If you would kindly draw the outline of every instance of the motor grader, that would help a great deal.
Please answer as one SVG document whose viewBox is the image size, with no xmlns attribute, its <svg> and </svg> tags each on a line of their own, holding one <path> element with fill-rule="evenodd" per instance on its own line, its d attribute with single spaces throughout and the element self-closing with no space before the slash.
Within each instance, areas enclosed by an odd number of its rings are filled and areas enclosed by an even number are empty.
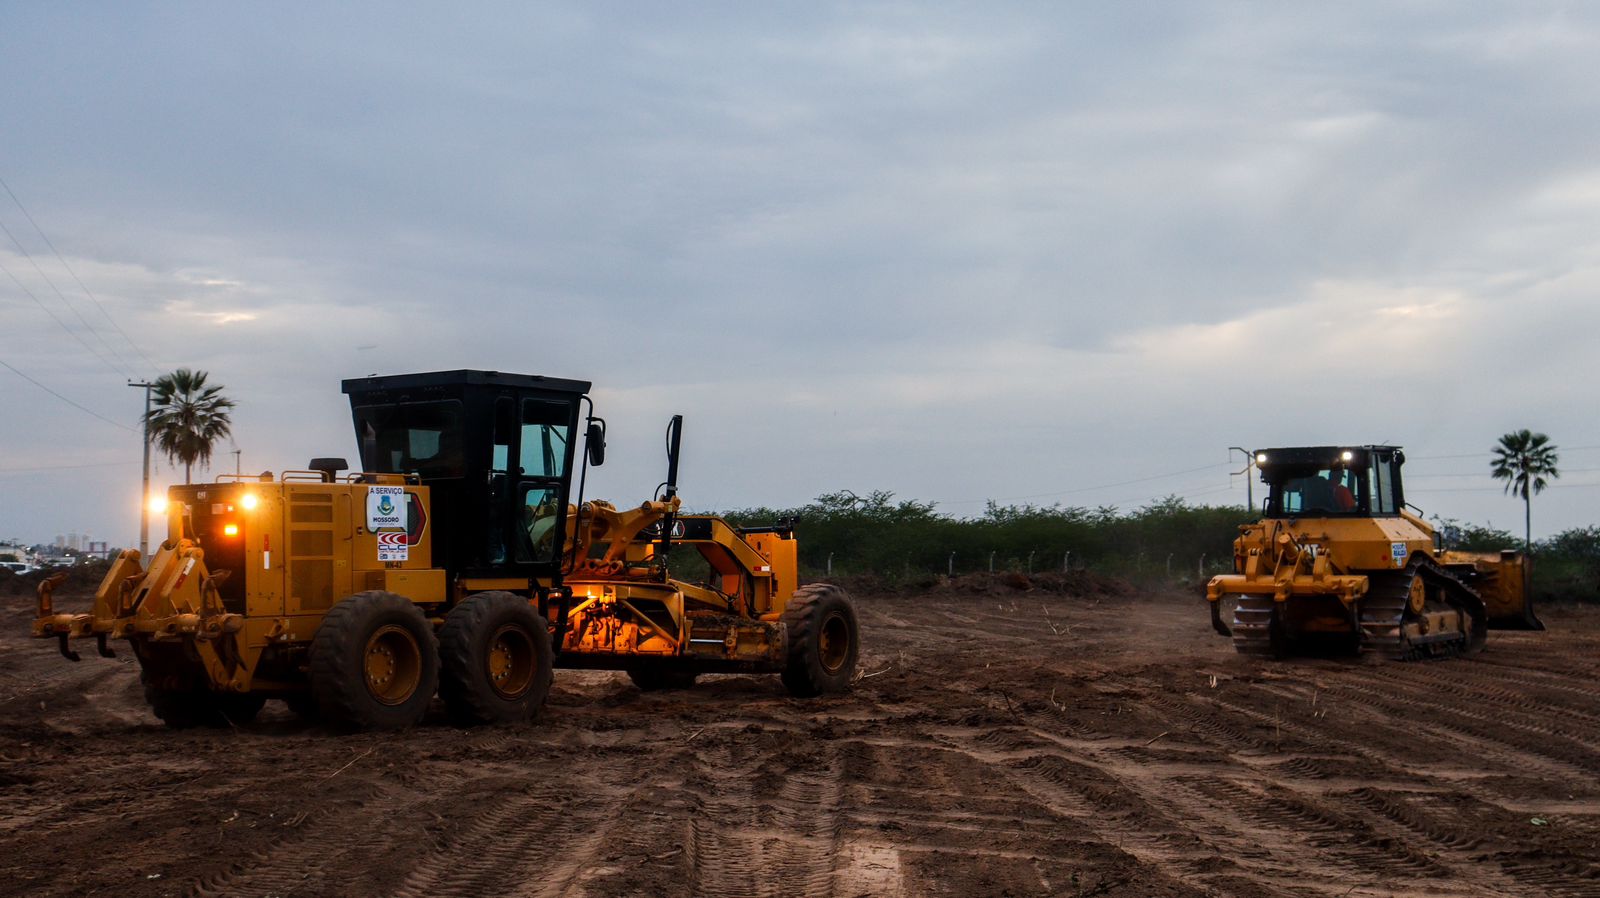
<svg viewBox="0 0 1600 898">
<path fill-rule="evenodd" d="M 605 421 L 595 415 L 587 381 L 464 370 L 346 380 L 362 468 L 347 474 L 344 459 L 314 459 L 308 469 L 171 487 L 167 495 L 168 536 L 147 560 L 134 549 L 118 555 L 84 614 L 55 609 L 51 581 L 41 585 L 33 631 L 75 661 L 74 640 L 92 638 L 104 657 L 125 640 L 139 664 L 146 697 L 156 716 L 172 727 L 243 722 L 276 698 L 302 713 L 345 727 L 395 729 L 419 723 L 437 693 L 450 716 L 463 725 L 531 720 L 546 700 L 554 667 L 621 669 L 645 690 L 690 685 L 699 673 L 774 672 L 797 697 L 843 690 L 851 683 L 860 647 L 856 616 L 847 593 L 830 584 L 799 585 L 793 524 L 741 529 L 715 516 L 682 513 L 676 485 L 682 418 L 671 421 L 667 480 L 651 500 L 626 510 L 582 495 L 588 469 L 605 461 Z M 700 583 L 674 575 L 692 559 L 704 577 Z M 578 437 L 585 443 L 575 497 L 571 497 Z"/>
<path fill-rule="evenodd" d="M 1241 526 L 1234 547 L 1234 573 L 1215 577 L 1206 586 L 1213 626 L 1243 654 L 1264 655 L 1366 653 L 1386 658 L 1409 659 L 1469 654 L 1482 649 L 1488 629 L 1542 629 L 1526 591 L 1527 560 L 1519 553 L 1469 553 L 1444 550 L 1436 532 L 1405 503 L 1401 471 L 1405 456 L 1399 447 L 1371 445 L 1355 447 L 1302 447 L 1259 450 L 1253 459 L 1268 490 L 1261 521 Z M 1224 602 L 1234 602 L 1231 625 L 1223 620 Z"/>
</svg>

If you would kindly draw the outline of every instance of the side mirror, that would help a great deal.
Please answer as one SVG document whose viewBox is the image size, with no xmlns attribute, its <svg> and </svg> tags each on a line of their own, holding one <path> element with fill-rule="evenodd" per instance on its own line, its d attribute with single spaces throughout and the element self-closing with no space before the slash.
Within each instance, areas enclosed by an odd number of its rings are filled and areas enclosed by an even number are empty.
<svg viewBox="0 0 1600 898">
<path fill-rule="evenodd" d="M 596 467 L 603 465 L 605 458 L 605 429 L 603 423 L 599 421 L 590 421 L 587 428 L 586 437 L 586 447 L 587 457 L 590 465 Z"/>
</svg>

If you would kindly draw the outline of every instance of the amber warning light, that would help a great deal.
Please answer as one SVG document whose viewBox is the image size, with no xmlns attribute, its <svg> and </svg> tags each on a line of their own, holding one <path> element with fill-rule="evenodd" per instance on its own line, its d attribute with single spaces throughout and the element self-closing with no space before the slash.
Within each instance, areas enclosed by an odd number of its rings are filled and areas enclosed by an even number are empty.
<svg viewBox="0 0 1600 898">
<path fill-rule="evenodd" d="M 235 523 L 226 523 L 223 528 L 223 535 L 227 537 L 236 537 L 239 533 L 239 526 Z"/>
</svg>

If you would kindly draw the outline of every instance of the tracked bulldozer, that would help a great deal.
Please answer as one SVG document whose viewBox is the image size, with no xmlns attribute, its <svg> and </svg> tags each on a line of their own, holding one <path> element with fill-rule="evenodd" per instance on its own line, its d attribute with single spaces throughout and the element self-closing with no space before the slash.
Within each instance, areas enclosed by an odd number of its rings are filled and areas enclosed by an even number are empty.
<svg viewBox="0 0 1600 898">
<path fill-rule="evenodd" d="M 1527 560 L 1519 553 L 1465 553 L 1445 550 L 1436 531 L 1405 503 L 1401 471 L 1405 457 L 1399 446 L 1266 448 L 1253 457 L 1268 491 L 1261 520 L 1242 526 L 1234 545 L 1234 573 L 1212 578 L 1206 587 L 1213 625 L 1241 654 L 1268 655 L 1364 653 L 1396 660 L 1468 655 L 1483 648 L 1487 629 L 1543 629 L 1526 592 Z M 1224 620 L 1224 606 L 1232 604 L 1231 624 Z"/>
<path fill-rule="evenodd" d="M 684 514 L 676 486 L 683 418 L 669 425 L 668 478 L 651 499 L 629 509 L 582 497 L 587 471 L 605 461 L 605 421 L 595 415 L 588 382 L 467 370 L 345 380 L 362 463 L 352 474 L 343 459 L 314 459 L 308 469 L 172 487 L 167 494 L 168 536 L 148 559 L 131 549 L 118 555 L 85 613 L 57 610 L 51 580 L 41 585 L 33 634 L 58 641 L 61 654 L 78 661 L 75 641 L 92 638 L 104 657 L 125 641 L 137 661 L 153 713 L 171 727 L 241 723 L 276 698 L 305 715 L 350 728 L 395 729 L 417 724 L 438 695 L 450 717 L 464 725 L 533 719 L 546 700 L 555 667 L 623 670 L 643 689 L 685 687 L 705 673 L 777 673 L 790 693 L 805 698 L 848 688 L 860 652 L 857 619 L 850 597 L 833 584 L 800 585 L 793 521 L 741 528 L 713 515 Z"/>
</svg>

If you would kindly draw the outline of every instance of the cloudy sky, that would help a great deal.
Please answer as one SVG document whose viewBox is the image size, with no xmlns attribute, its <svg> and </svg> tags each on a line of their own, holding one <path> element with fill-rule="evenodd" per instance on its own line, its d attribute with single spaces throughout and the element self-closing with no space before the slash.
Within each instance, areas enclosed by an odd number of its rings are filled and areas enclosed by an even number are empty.
<svg viewBox="0 0 1600 898">
<path fill-rule="evenodd" d="M 356 455 L 341 377 L 470 366 L 593 380 L 613 451 L 590 491 L 632 503 L 662 478 L 661 432 L 671 412 L 687 415 L 683 494 L 697 508 L 800 503 L 825 491 L 886 489 L 967 516 L 988 501 L 1136 506 L 1170 493 L 1209 503 L 1245 501 L 1227 447 L 1390 441 L 1408 447 L 1408 499 L 1431 513 L 1520 529 L 1521 507 L 1486 476 L 1489 446 L 1515 427 L 1547 431 L 1561 448 L 1563 479 L 1535 502 L 1535 534 L 1596 523 L 1600 466 L 1600 13 L 1580 4 L 1404 4 L 903 4 L 513 4 L 446 13 L 436 7 L 13 5 L 0 32 L 0 179 L 0 264 L 0 536 L 45 542 L 73 530 L 123 544 L 137 532 L 140 391 L 123 382 L 183 366 L 205 369 L 237 399 L 236 440 L 246 470 L 300 466 L 312 455 Z M 231 445 L 213 467 L 232 471 Z"/>
</svg>

